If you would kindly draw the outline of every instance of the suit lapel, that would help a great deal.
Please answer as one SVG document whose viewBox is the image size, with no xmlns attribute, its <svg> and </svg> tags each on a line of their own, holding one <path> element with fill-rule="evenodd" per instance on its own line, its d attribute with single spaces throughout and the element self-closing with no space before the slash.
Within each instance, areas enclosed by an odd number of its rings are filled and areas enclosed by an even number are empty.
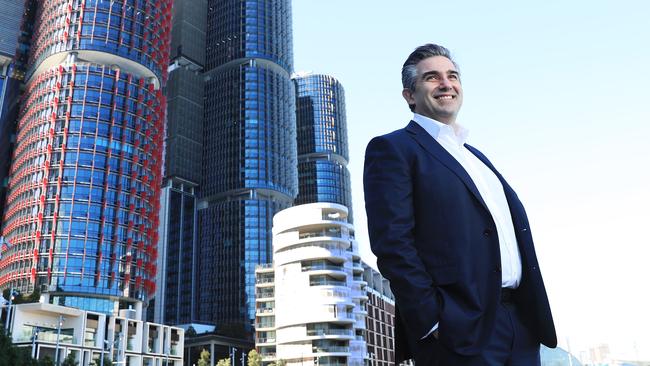
<svg viewBox="0 0 650 366">
<path fill-rule="evenodd" d="M 459 162 L 450 154 L 425 130 L 415 122 L 412 121 L 407 125 L 406 129 L 417 142 L 421 146 L 429 153 L 432 155 L 459 177 L 460 179 L 485 209 L 489 211 L 488 207 L 483 200 L 476 186 L 468 174 Z"/>
<path fill-rule="evenodd" d="M 526 245 L 529 241 L 525 240 L 523 233 L 524 231 L 529 230 L 526 224 L 522 221 L 525 214 L 523 205 L 512 188 L 503 177 L 485 156 L 475 148 L 466 144 L 465 146 L 495 174 L 502 184 L 505 196 L 509 206 L 510 213 L 514 228 L 523 263 L 528 263 L 527 258 L 535 257 L 529 253 L 530 246 Z"/>
<path fill-rule="evenodd" d="M 494 173 L 501 183 L 503 187 L 506 198 L 509 204 L 510 208 L 514 207 L 514 203 L 520 204 L 515 192 L 514 191 L 503 177 L 485 156 L 479 151 L 471 145 L 465 144 L 465 147 L 482 162 Z M 515 219 L 513 215 L 513 220 Z"/>
</svg>

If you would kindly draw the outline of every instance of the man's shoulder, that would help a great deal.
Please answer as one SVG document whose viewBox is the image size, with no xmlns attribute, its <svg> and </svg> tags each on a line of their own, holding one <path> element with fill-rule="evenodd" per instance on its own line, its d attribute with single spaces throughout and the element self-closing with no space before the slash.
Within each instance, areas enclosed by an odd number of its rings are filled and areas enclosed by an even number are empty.
<svg viewBox="0 0 650 366">
<path fill-rule="evenodd" d="M 408 138 L 410 133 L 409 131 L 413 129 L 413 125 L 417 125 L 415 122 L 411 121 L 404 127 L 385 134 L 374 137 L 371 141 L 371 143 L 374 141 L 382 141 L 390 143 L 396 143 L 398 144 Z"/>
</svg>

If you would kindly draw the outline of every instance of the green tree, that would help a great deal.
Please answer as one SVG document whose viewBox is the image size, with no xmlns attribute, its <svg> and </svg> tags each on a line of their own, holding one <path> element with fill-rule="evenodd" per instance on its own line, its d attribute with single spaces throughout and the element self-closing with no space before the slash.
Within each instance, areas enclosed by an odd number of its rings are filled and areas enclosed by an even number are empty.
<svg viewBox="0 0 650 366">
<path fill-rule="evenodd" d="M 33 292 L 25 294 L 20 294 L 14 297 L 13 301 L 12 299 L 12 304 L 33 303 L 38 302 L 40 298 L 40 291 L 37 289 L 33 291 Z M 3 297 L 7 300 L 9 299 L 9 295 L 10 289 L 5 289 L 2 294 Z"/>
<path fill-rule="evenodd" d="M 54 361 L 49 356 L 45 356 L 44 358 L 39 360 L 38 365 L 39 366 L 55 366 L 54 363 Z"/>
<path fill-rule="evenodd" d="M 247 365 L 248 366 L 261 366 L 261 357 L 258 352 L 254 349 L 253 349 L 248 353 L 247 360 L 248 358 Z"/>
<path fill-rule="evenodd" d="M 110 360 L 108 356 L 104 355 L 104 361 L 103 365 L 106 366 L 112 366 L 113 364 L 111 360 Z M 95 358 L 90 365 L 95 366 L 101 366 L 101 362 L 100 358 Z"/>
<path fill-rule="evenodd" d="M 26 347 L 19 348 L 13 345 L 12 339 L 4 332 L 4 327 L 0 327 L 0 366 L 37 366 L 37 362 L 31 358 L 31 348 L 24 348 Z"/>
<path fill-rule="evenodd" d="M 226 359 L 221 359 L 217 362 L 216 366 L 231 366 L 231 363 L 230 358 L 224 358 Z"/>
<path fill-rule="evenodd" d="M 205 349 L 203 349 L 200 354 L 200 357 L 198 361 L 198 366 L 210 366 L 210 352 Z"/>
<path fill-rule="evenodd" d="M 277 366 L 284 366 L 286 365 L 286 361 L 281 359 L 279 360 L 277 360 L 276 365 Z"/>
<path fill-rule="evenodd" d="M 61 366 L 78 366 L 78 362 L 75 359 L 75 357 L 73 353 L 69 353 L 67 357 L 65 358 L 61 364 Z"/>
<path fill-rule="evenodd" d="M 194 326 L 189 326 L 185 333 L 185 337 L 193 337 L 197 336 L 197 332 L 196 331 L 193 327 Z"/>
</svg>

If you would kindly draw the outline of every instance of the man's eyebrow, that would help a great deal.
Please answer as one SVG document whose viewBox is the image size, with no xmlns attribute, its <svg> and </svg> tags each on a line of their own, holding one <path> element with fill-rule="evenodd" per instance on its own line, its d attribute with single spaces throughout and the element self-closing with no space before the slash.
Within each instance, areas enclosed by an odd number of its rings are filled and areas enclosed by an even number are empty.
<svg viewBox="0 0 650 366">
<path fill-rule="evenodd" d="M 438 75 L 442 74 L 440 72 L 435 70 L 431 70 L 431 71 L 424 72 L 421 77 L 424 79 L 425 78 L 431 75 Z M 458 71 L 456 70 L 448 70 L 446 73 L 449 75 L 460 75 Z"/>
<path fill-rule="evenodd" d="M 437 71 L 433 70 L 425 72 L 420 76 L 423 78 L 423 79 L 431 75 L 439 75 L 441 74 Z"/>
</svg>

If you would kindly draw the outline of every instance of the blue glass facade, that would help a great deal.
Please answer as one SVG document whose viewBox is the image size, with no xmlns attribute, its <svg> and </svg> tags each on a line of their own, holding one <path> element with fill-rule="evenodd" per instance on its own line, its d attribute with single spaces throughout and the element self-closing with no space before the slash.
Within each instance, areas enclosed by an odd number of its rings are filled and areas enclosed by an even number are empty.
<svg viewBox="0 0 650 366">
<path fill-rule="evenodd" d="M 347 166 L 349 156 L 348 151 L 347 128 L 344 90 L 341 84 L 331 76 L 319 74 L 296 75 L 293 80 L 296 91 L 296 103 L 298 154 L 299 192 L 294 204 L 302 204 L 318 202 L 328 202 L 342 204 L 350 210 L 348 220 L 352 223 L 350 176 Z"/>
<path fill-rule="evenodd" d="M 291 2 L 286 0 L 208 0 L 208 31 L 206 35 L 206 70 L 211 70 L 235 60 L 243 61 L 251 58 L 268 60 L 289 72 L 293 69 L 293 42 L 291 20 Z"/>
<path fill-rule="evenodd" d="M 21 30 L 21 21 L 23 17 L 25 5 L 29 1 L 19 0 L 0 0 L 0 46 L 0 219 L 3 215 L 13 145 L 13 139 L 18 112 L 18 108 L 21 80 L 21 74 L 16 66 L 17 50 L 19 45 Z"/>
<path fill-rule="evenodd" d="M 161 228 L 164 228 L 161 252 L 164 260 L 160 267 L 161 277 L 159 284 L 162 290 L 157 292 L 155 306 L 157 312 L 162 313 L 157 318 L 171 324 L 186 324 L 195 322 L 198 304 L 192 299 L 198 290 L 198 258 L 197 241 L 196 198 L 191 187 L 184 186 L 169 180 L 169 186 L 164 188 L 162 203 L 166 208 L 164 215 L 166 222 Z"/>
<path fill-rule="evenodd" d="M 204 83 L 203 66 L 205 62 L 205 33 L 207 14 L 207 0 L 175 0 L 172 20 L 171 47 L 172 53 L 170 61 L 168 82 L 166 86 L 167 106 L 167 123 L 165 145 L 165 165 L 161 206 L 161 228 L 160 255 L 158 261 L 157 290 L 147 309 L 149 321 L 174 325 L 197 322 L 198 306 L 196 295 L 198 288 L 198 221 L 196 192 L 202 176 L 201 158 L 203 153 Z"/>
<path fill-rule="evenodd" d="M 255 313 L 254 269 L 257 264 L 270 262 L 272 258 L 271 235 L 272 216 L 278 211 L 290 207 L 297 192 L 297 167 L 295 113 L 295 92 L 290 78 L 293 62 L 291 24 L 291 2 L 287 0 L 208 0 L 208 26 L 206 34 L 205 101 L 203 164 L 201 188 L 201 200 L 206 208 L 199 211 L 201 231 L 200 280 L 200 321 L 213 323 L 223 328 L 242 330 L 238 334 L 251 336 Z"/>
<path fill-rule="evenodd" d="M 77 0 L 64 2 L 56 1 L 34 3 L 36 11 L 26 82 L 26 90 L 22 100 L 2 235 L 10 244 L 3 249 L 0 264 L 0 287 L 19 287 L 24 292 L 31 292 L 37 289 L 48 293 L 51 302 L 106 312 L 148 299 L 155 289 L 160 181 L 162 160 L 163 121 L 165 102 L 160 87 L 165 83 L 168 54 L 171 1 L 128 0 L 124 1 Z"/>
<path fill-rule="evenodd" d="M 19 92 L 21 81 L 13 77 L 13 66 L 10 62 L 4 65 L 0 65 L 0 218 L 3 216 L 4 206 L 8 184 L 13 144 L 12 138 L 15 132 L 15 121 L 17 117 L 18 107 Z"/>
</svg>

